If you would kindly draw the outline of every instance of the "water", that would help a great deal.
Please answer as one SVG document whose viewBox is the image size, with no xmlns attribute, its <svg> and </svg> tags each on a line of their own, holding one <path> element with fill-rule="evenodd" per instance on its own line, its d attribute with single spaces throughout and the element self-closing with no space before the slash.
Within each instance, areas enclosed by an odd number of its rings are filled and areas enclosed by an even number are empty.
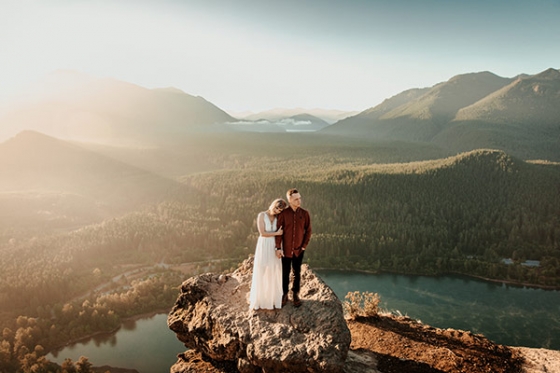
<svg viewBox="0 0 560 373">
<path fill-rule="evenodd" d="M 186 350 L 183 344 L 177 340 L 176 335 L 166 326 L 167 314 L 159 314 L 152 317 L 143 319 L 126 321 L 123 325 L 115 334 L 99 336 L 69 346 L 60 351 L 47 355 L 48 360 L 61 364 L 67 358 L 71 358 L 75 363 L 81 355 L 86 356 L 94 366 L 108 365 L 114 367 L 137 369 L 141 373 L 154 373 L 169 372 L 169 368 L 177 361 L 177 354 Z"/>
<path fill-rule="evenodd" d="M 317 273 L 335 292 L 342 301 L 349 291 L 368 291 L 380 294 L 382 309 L 395 310 L 435 327 L 467 330 L 484 335 L 495 342 L 512 346 L 540 347 L 560 350 L 560 291 L 555 291 L 512 286 L 456 276 L 431 277 L 382 274 L 377 275 L 351 272 L 321 270 Z M 83 354 L 96 366 L 109 365 L 114 367 L 133 368 L 142 373 L 166 373 L 175 362 L 177 353 L 186 350 L 166 324 L 167 315 L 161 314 L 153 317 L 125 323 L 115 335 L 97 337 L 67 347 L 57 353 L 48 355 L 49 360 L 61 363 L 66 357 L 76 361 Z"/>
<path fill-rule="evenodd" d="M 393 311 L 398 309 L 401 313 L 435 327 L 467 330 L 484 335 L 494 342 L 512 346 L 520 346 L 560 350 L 560 291 L 538 289 L 513 286 L 457 276 L 446 276 L 436 277 L 383 274 L 379 275 L 350 272 L 317 270 L 321 277 L 335 292 L 342 301 L 349 291 L 368 291 L 380 294 L 382 309 Z"/>
</svg>

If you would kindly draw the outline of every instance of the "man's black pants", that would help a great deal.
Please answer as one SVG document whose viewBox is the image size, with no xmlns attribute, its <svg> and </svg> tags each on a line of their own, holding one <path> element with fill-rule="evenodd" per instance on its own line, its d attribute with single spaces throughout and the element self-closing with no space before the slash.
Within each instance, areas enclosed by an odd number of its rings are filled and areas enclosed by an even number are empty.
<svg viewBox="0 0 560 373">
<path fill-rule="evenodd" d="M 291 269 L 293 269 L 294 275 L 294 280 L 292 290 L 294 294 L 299 294 L 300 289 L 301 275 L 301 268 L 305 251 L 302 251 L 298 257 L 286 258 L 288 257 L 282 257 L 282 278 L 283 294 L 287 295 L 289 291 L 290 273 Z"/>
</svg>

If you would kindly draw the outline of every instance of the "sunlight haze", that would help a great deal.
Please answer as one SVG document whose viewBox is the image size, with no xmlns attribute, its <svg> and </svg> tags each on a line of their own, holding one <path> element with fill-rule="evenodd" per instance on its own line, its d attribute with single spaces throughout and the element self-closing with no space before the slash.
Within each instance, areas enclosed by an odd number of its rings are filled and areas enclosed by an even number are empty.
<svg viewBox="0 0 560 373">
<path fill-rule="evenodd" d="M 0 339 L 0 372 L 271 372 L 427 372 L 468 373 L 560 372 L 560 22 L 560 0 L 303 0 L 0 0 Z"/>
<path fill-rule="evenodd" d="M 479 1 L 469 2 L 447 1 L 308 1 L 259 2 L 247 0 L 232 2 L 218 0 L 206 1 L 29 1 L 4 1 L 0 6 L 0 82 L 0 100 L 26 92 L 31 85 L 53 71 L 70 69 L 100 77 L 110 77 L 150 88 L 174 86 L 194 96 L 201 96 L 223 109 L 232 112 L 265 110 L 277 107 L 302 107 L 361 111 L 374 106 L 391 96 L 412 87 L 427 87 L 467 72 L 490 71 L 502 77 L 513 77 L 521 73 L 535 74 L 549 67 L 558 68 L 560 50 L 551 46 L 560 44 L 560 26 L 556 20 L 560 13 L 560 3 L 556 1 Z"/>
</svg>

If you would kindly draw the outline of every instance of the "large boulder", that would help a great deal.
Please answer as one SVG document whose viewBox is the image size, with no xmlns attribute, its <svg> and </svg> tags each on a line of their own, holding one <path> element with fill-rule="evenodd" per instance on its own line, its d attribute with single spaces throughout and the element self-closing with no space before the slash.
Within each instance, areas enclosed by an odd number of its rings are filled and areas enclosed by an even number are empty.
<svg viewBox="0 0 560 373">
<path fill-rule="evenodd" d="M 168 317 L 168 326 L 189 349 L 195 350 L 207 359 L 228 364 L 234 363 L 240 373 L 305 372 L 343 372 L 351 340 L 351 336 L 344 317 L 341 303 L 332 290 L 305 264 L 302 268 L 301 307 L 295 309 L 290 302 L 280 310 L 266 310 L 250 311 L 248 300 L 252 275 L 253 259 L 249 258 L 241 264 L 237 270 L 228 275 L 204 274 L 190 278 L 182 284 L 182 291 Z M 176 365 L 172 371 L 181 372 Z M 184 363 L 184 359 L 180 359 L 178 363 Z"/>
</svg>

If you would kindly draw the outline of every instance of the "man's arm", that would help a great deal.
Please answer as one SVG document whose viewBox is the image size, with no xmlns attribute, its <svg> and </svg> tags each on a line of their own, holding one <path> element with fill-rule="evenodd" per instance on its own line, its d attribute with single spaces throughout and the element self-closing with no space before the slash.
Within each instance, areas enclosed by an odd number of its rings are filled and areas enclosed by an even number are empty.
<svg viewBox="0 0 560 373">
<path fill-rule="evenodd" d="M 303 240 L 302 248 L 305 250 L 310 240 L 312 232 L 310 217 L 309 213 L 306 211 L 305 221 L 304 228 L 305 230 Z"/>
</svg>

